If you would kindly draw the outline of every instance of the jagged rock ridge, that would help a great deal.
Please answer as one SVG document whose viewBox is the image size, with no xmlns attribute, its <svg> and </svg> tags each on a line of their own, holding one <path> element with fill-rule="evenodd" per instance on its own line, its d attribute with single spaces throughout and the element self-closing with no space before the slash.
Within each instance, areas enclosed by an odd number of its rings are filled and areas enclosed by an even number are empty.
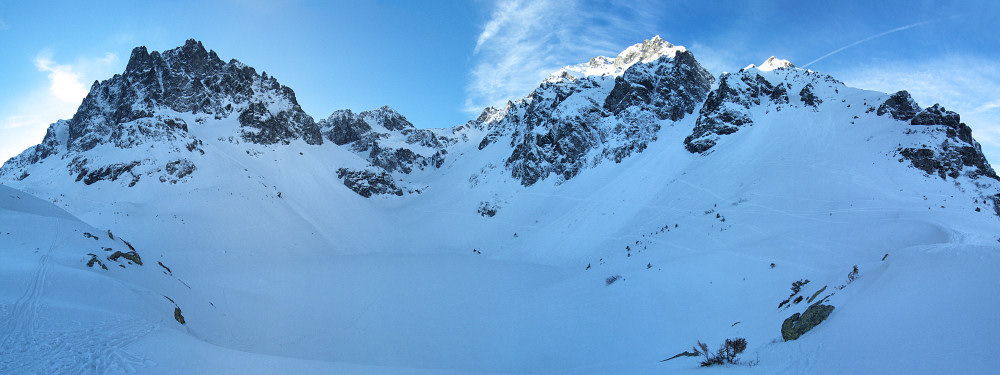
<svg viewBox="0 0 1000 375">
<path fill-rule="evenodd" d="M 301 110 L 291 89 L 237 61 L 225 62 L 192 39 L 183 46 L 159 53 L 136 47 L 123 74 L 95 84 L 73 119 L 53 123 L 42 142 L 7 162 L 0 171 L 3 179 L 22 180 L 31 175 L 30 166 L 59 154 L 73 180 L 89 185 L 102 181 L 117 181 L 125 186 L 135 186 L 145 175 L 164 183 L 180 183 L 198 173 L 198 156 L 205 154 L 204 141 L 191 133 L 192 128 L 239 123 L 231 132 L 241 141 L 259 145 L 280 145 L 299 140 L 309 145 L 346 148 L 368 165 L 339 168 L 337 176 L 347 187 L 366 197 L 381 194 L 397 195 L 416 171 L 437 170 L 456 160 L 467 144 L 478 145 L 478 150 L 499 146 L 503 159 L 487 163 L 481 174 L 501 167 L 520 184 L 528 187 L 553 175 L 559 184 L 604 161 L 620 162 L 657 142 L 662 126 L 673 126 L 697 111 L 691 132 L 682 143 L 690 153 L 708 155 L 723 138 L 760 122 L 769 113 L 797 107 L 811 111 L 838 111 L 830 103 L 844 102 L 844 84 L 827 75 L 800 68 L 772 56 L 760 66 L 751 65 L 735 73 L 723 73 L 716 82 L 688 50 L 655 37 L 627 48 L 615 58 L 596 57 L 584 64 L 568 66 L 551 75 L 528 95 L 501 108 L 486 108 L 477 119 L 453 128 L 419 129 L 390 107 L 357 113 L 340 109 L 317 123 Z M 903 90 L 866 112 L 920 126 L 939 139 L 938 145 L 895 149 L 901 159 L 929 174 L 955 178 L 961 174 L 997 178 L 968 129 L 956 114 L 936 105 L 924 110 Z M 100 147 L 130 150 L 130 157 L 107 157 L 104 152 L 89 152 Z M 143 156 L 154 147 L 168 150 L 165 156 Z"/>
<path fill-rule="evenodd" d="M 528 187 L 554 173 L 562 181 L 569 180 L 586 167 L 607 159 L 617 161 L 643 150 L 656 138 L 662 120 L 676 121 L 693 112 L 709 91 L 714 79 L 695 59 L 691 52 L 655 37 L 627 49 L 614 60 L 600 56 L 583 65 L 566 67 L 549 78 L 524 99 L 509 103 L 503 110 L 489 109 L 479 117 L 488 119 L 488 133 L 478 146 L 481 150 L 503 139 L 514 149 L 504 162 L 512 177 Z"/>
<path fill-rule="evenodd" d="M 258 74 L 254 69 L 235 60 L 223 62 L 214 51 L 207 51 L 200 42 L 188 40 L 184 46 L 160 53 L 156 52 L 149 53 L 145 47 L 137 47 L 132 53 L 124 73 L 94 85 L 69 124 L 68 149 L 86 151 L 109 138 L 120 147 L 129 147 L 129 142 L 142 141 L 132 133 L 123 132 L 122 126 L 135 120 L 156 118 L 157 112 L 167 109 L 183 113 L 202 113 L 212 115 L 217 119 L 236 114 L 242 128 L 240 133 L 245 141 L 264 144 L 286 143 L 294 139 L 301 139 L 311 144 L 322 144 L 319 129 L 310 117 L 301 110 L 291 89 L 278 83 L 274 77 Z M 165 119 L 137 126 L 136 132 L 141 133 L 148 127 L 157 125 L 165 129 L 187 130 L 187 124 Z M 271 108 L 279 109 L 272 113 Z"/>
<path fill-rule="evenodd" d="M 930 131 L 941 143 L 936 147 L 905 147 L 897 150 L 902 159 L 909 160 L 912 166 L 925 172 L 930 175 L 938 175 L 943 179 L 947 177 L 958 178 L 965 171 L 969 177 L 985 176 L 994 179 L 1000 180 L 982 153 L 980 144 L 973 139 L 971 128 L 961 121 L 960 115 L 937 104 L 922 110 L 906 91 L 900 91 L 889 97 L 877 110 L 878 115 L 888 115 L 897 120 L 908 122 L 912 126 L 926 127 L 925 131 Z"/>
<path fill-rule="evenodd" d="M 162 52 L 148 52 L 144 46 L 134 49 L 124 72 L 104 81 L 95 83 L 72 119 L 51 124 L 42 142 L 10 160 L 0 174 L 10 176 L 13 170 L 22 170 L 15 178 L 27 178 L 24 168 L 57 154 L 73 159 L 66 166 L 77 180 L 89 184 L 102 180 L 115 181 L 124 174 L 129 174 L 129 186 L 134 186 L 143 175 L 158 176 L 161 181 L 176 182 L 196 169 L 189 155 L 204 154 L 203 141 L 188 132 L 192 126 L 201 126 L 200 122 L 235 117 L 240 126 L 234 132 L 244 141 L 259 144 L 286 144 L 297 139 L 316 146 L 323 143 L 318 126 L 298 105 L 293 91 L 265 73 L 261 74 L 236 60 L 223 62 L 215 52 L 206 50 L 200 42 L 188 40 L 184 46 Z M 131 160 L 103 160 L 106 153 L 87 153 L 100 146 L 134 150 Z M 155 160 L 145 157 L 143 151 L 157 146 L 173 150 L 170 160 Z M 184 113 L 200 115 L 197 123 L 191 123 L 176 115 Z"/>
<path fill-rule="evenodd" d="M 815 108 L 824 101 L 821 95 L 832 99 L 844 85 L 831 77 L 807 70 L 798 69 L 786 61 L 776 59 L 772 56 L 759 69 L 752 64 L 736 73 L 724 73 L 720 77 L 718 86 L 707 96 L 700 110 L 692 134 L 684 140 L 685 149 L 693 153 L 704 153 L 716 145 L 721 136 L 737 132 L 740 128 L 754 125 L 754 115 L 752 109 L 762 107 L 779 111 L 788 106 L 807 106 Z M 798 100 L 790 99 L 790 92 L 798 95 Z"/>
<path fill-rule="evenodd" d="M 446 148 L 457 143 L 458 139 L 444 135 L 428 129 L 417 129 L 403 116 L 388 106 L 384 106 L 379 109 L 361 112 L 356 114 L 349 110 L 337 110 L 327 118 L 319 121 L 318 125 L 324 138 L 337 145 L 347 147 L 372 164 L 389 172 L 411 173 L 414 168 L 422 169 L 427 167 L 440 168 L 448 152 Z"/>
</svg>

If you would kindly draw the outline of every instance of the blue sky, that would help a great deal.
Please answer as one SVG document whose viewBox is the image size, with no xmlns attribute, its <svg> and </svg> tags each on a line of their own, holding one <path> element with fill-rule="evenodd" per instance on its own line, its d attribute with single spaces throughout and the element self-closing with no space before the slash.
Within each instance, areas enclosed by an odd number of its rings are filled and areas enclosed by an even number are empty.
<svg viewBox="0 0 1000 375">
<path fill-rule="evenodd" d="M 838 78 L 851 86 L 888 92 L 907 89 L 923 107 L 937 102 L 963 115 L 992 162 L 1000 163 L 1000 29 L 993 20 L 1000 14 L 999 1 L 722 1 L 564 0 L 396 1 L 218 0 L 151 2 L 125 1 L 0 1 L 0 138 L 0 158 L 4 159 L 41 140 L 48 123 L 71 117 L 92 83 L 122 72 L 132 48 L 142 44 L 155 51 L 181 46 L 187 38 L 195 38 L 227 60 L 234 58 L 272 75 L 294 90 L 305 111 L 319 120 L 337 109 L 367 110 L 389 104 L 419 127 L 450 127 L 474 118 L 485 106 L 500 104 L 527 94 L 553 70 L 600 55 L 614 55 L 626 47 L 655 35 L 692 50 L 700 62 L 714 74 L 760 63 L 772 55 Z"/>
</svg>

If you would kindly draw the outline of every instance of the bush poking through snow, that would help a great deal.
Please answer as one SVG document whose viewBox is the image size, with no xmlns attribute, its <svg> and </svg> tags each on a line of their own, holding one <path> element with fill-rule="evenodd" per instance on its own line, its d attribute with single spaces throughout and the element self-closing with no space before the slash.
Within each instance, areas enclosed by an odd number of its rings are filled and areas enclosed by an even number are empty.
<svg viewBox="0 0 1000 375">
<path fill-rule="evenodd" d="M 699 340 L 693 349 L 693 353 L 685 352 L 670 358 L 671 359 L 681 356 L 702 356 L 703 358 L 700 363 L 702 367 L 725 364 L 736 364 L 740 363 L 736 356 L 745 350 L 747 346 L 747 342 L 745 338 L 734 338 L 730 339 L 726 339 L 720 348 L 715 352 L 710 352 L 707 345 Z"/>
<path fill-rule="evenodd" d="M 716 364 L 722 364 L 721 360 L 719 360 L 717 356 L 709 352 L 707 344 L 704 343 L 699 340 L 696 347 L 693 348 L 694 352 L 704 357 L 705 359 L 701 361 L 701 365 L 704 367 L 710 366 Z"/>
<path fill-rule="evenodd" d="M 623 277 L 620 275 L 614 275 L 606 278 L 606 285 L 611 285 Z"/>
<path fill-rule="evenodd" d="M 810 282 L 808 279 L 802 279 L 792 283 L 791 291 L 792 291 L 788 298 L 780 302 L 778 306 L 779 309 L 788 303 L 789 307 L 793 298 L 801 291 L 802 287 Z M 801 295 L 799 298 L 794 301 L 794 303 L 799 303 L 802 299 Z"/>
<path fill-rule="evenodd" d="M 809 280 L 805 279 L 806 280 L 801 280 L 793 282 L 791 289 L 793 293 L 791 294 L 794 295 L 800 292 L 802 287 L 806 284 L 810 282 Z"/>
<path fill-rule="evenodd" d="M 857 265 L 853 265 L 853 270 L 849 273 L 848 278 L 848 283 L 852 282 L 858 277 L 859 273 L 859 269 Z"/>
<path fill-rule="evenodd" d="M 746 350 L 747 342 L 745 338 L 734 338 L 732 339 L 727 339 L 719 350 L 716 357 L 721 359 L 727 363 L 737 363 L 736 356 Z"/>
<path fill-rule="evenodd" d="M 186 322 L 179 307 L 175 306 L 174 315 L 175 320 L 179 323 L 183 325 L 187 324 L 186 323 Z"/>
<path fill-rule="evenodd" d="M 482 201 L 480 204 L 477 211 L 481 216 L 486 217 L 491 217 L 495 216 L 499 208 L 497 204 L 490 202 Z"/>
</svg>

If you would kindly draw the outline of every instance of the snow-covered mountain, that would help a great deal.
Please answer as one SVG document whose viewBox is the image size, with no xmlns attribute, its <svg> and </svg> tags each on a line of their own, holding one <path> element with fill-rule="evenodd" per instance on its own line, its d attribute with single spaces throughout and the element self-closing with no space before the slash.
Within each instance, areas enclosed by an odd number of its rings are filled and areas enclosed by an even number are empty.
<svg viewBox="0 0 1000 375">
<path fill-rule="evenodd" d="M 656 37 L 643 43 L 628 48 L 613 60 L 605 57 L 594 58 L 588 64 L 567 67 L 554 74 L 524 99 L 509 104 L 502 110 L 489 109 L 482 115 L 490 118 L 485 124 L 489 131 L 479 144 L 480 151 L 494 143 L 508 144 L 514 149 L 504 162 L 512 177 L 529 186 L 552 175 L 563 181 L 570 179 L 586 168 L 606 160 L 618 162 L 634 153 L 640 152 L 656 139 L 662 120 L 676 122 L 694 111 L 711 88 L 713 78 L 694 58 L 691 52 Z"/>
<path fill-rule="evenodd" d="M 693 358 L 666 359 L 703 340 L 714 347 L 729 337 L 747 338 L 744 365 L 728 365 L 730 371 L 776 373 L 905 372 L 984 372 L 996 350 L 990 341 L 1000 330 L 991 315 L 1000 305 L 987 291 L 1000 282 L 1000 181 L 960 116 L 937 105 L 923 107 L 905 91 L 889 94 L 848 87 L 834 78 L 776 58 L 716 77 L 702 68 L 691 51 L 655 37 L 618 54 L 559 69 L 525 97 L 452 128 L 418 129 L 389 106 L 357 113 L 342 109 L 317 122 L 301 110 L 290 87 L 233 59 L 227 63 L 195 41 L 159 54 L 136 47 L 124 73 L 95 84 L 74 118 L 52 123 L 43 141 L 0 167 L 0 213 L 4 218 L 2 253 L 0 315 L 5 316 L 0 372 L 287 373 L 635 373 L 699 371 Z M 827 319 L 795 339 L 784 340 L 819 314 Z"/>
</svg>

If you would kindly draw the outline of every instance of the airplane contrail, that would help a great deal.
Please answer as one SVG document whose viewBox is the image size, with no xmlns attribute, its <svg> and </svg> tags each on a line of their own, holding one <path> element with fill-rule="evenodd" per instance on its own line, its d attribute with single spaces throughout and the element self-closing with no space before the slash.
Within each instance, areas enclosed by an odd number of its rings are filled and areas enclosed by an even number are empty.
<svg viewBox="0 0 1000 375">
<path fill-rule="evenodd" d="M 901 31 L 933 22 L 933 21 L 924 21 L 900 27 L 870 36 L 852 43 L 828 53 L 802 66 L 803 69 L 830 56 L 849 48 L 868 41 L 885 35 Z"/>
</svg>

